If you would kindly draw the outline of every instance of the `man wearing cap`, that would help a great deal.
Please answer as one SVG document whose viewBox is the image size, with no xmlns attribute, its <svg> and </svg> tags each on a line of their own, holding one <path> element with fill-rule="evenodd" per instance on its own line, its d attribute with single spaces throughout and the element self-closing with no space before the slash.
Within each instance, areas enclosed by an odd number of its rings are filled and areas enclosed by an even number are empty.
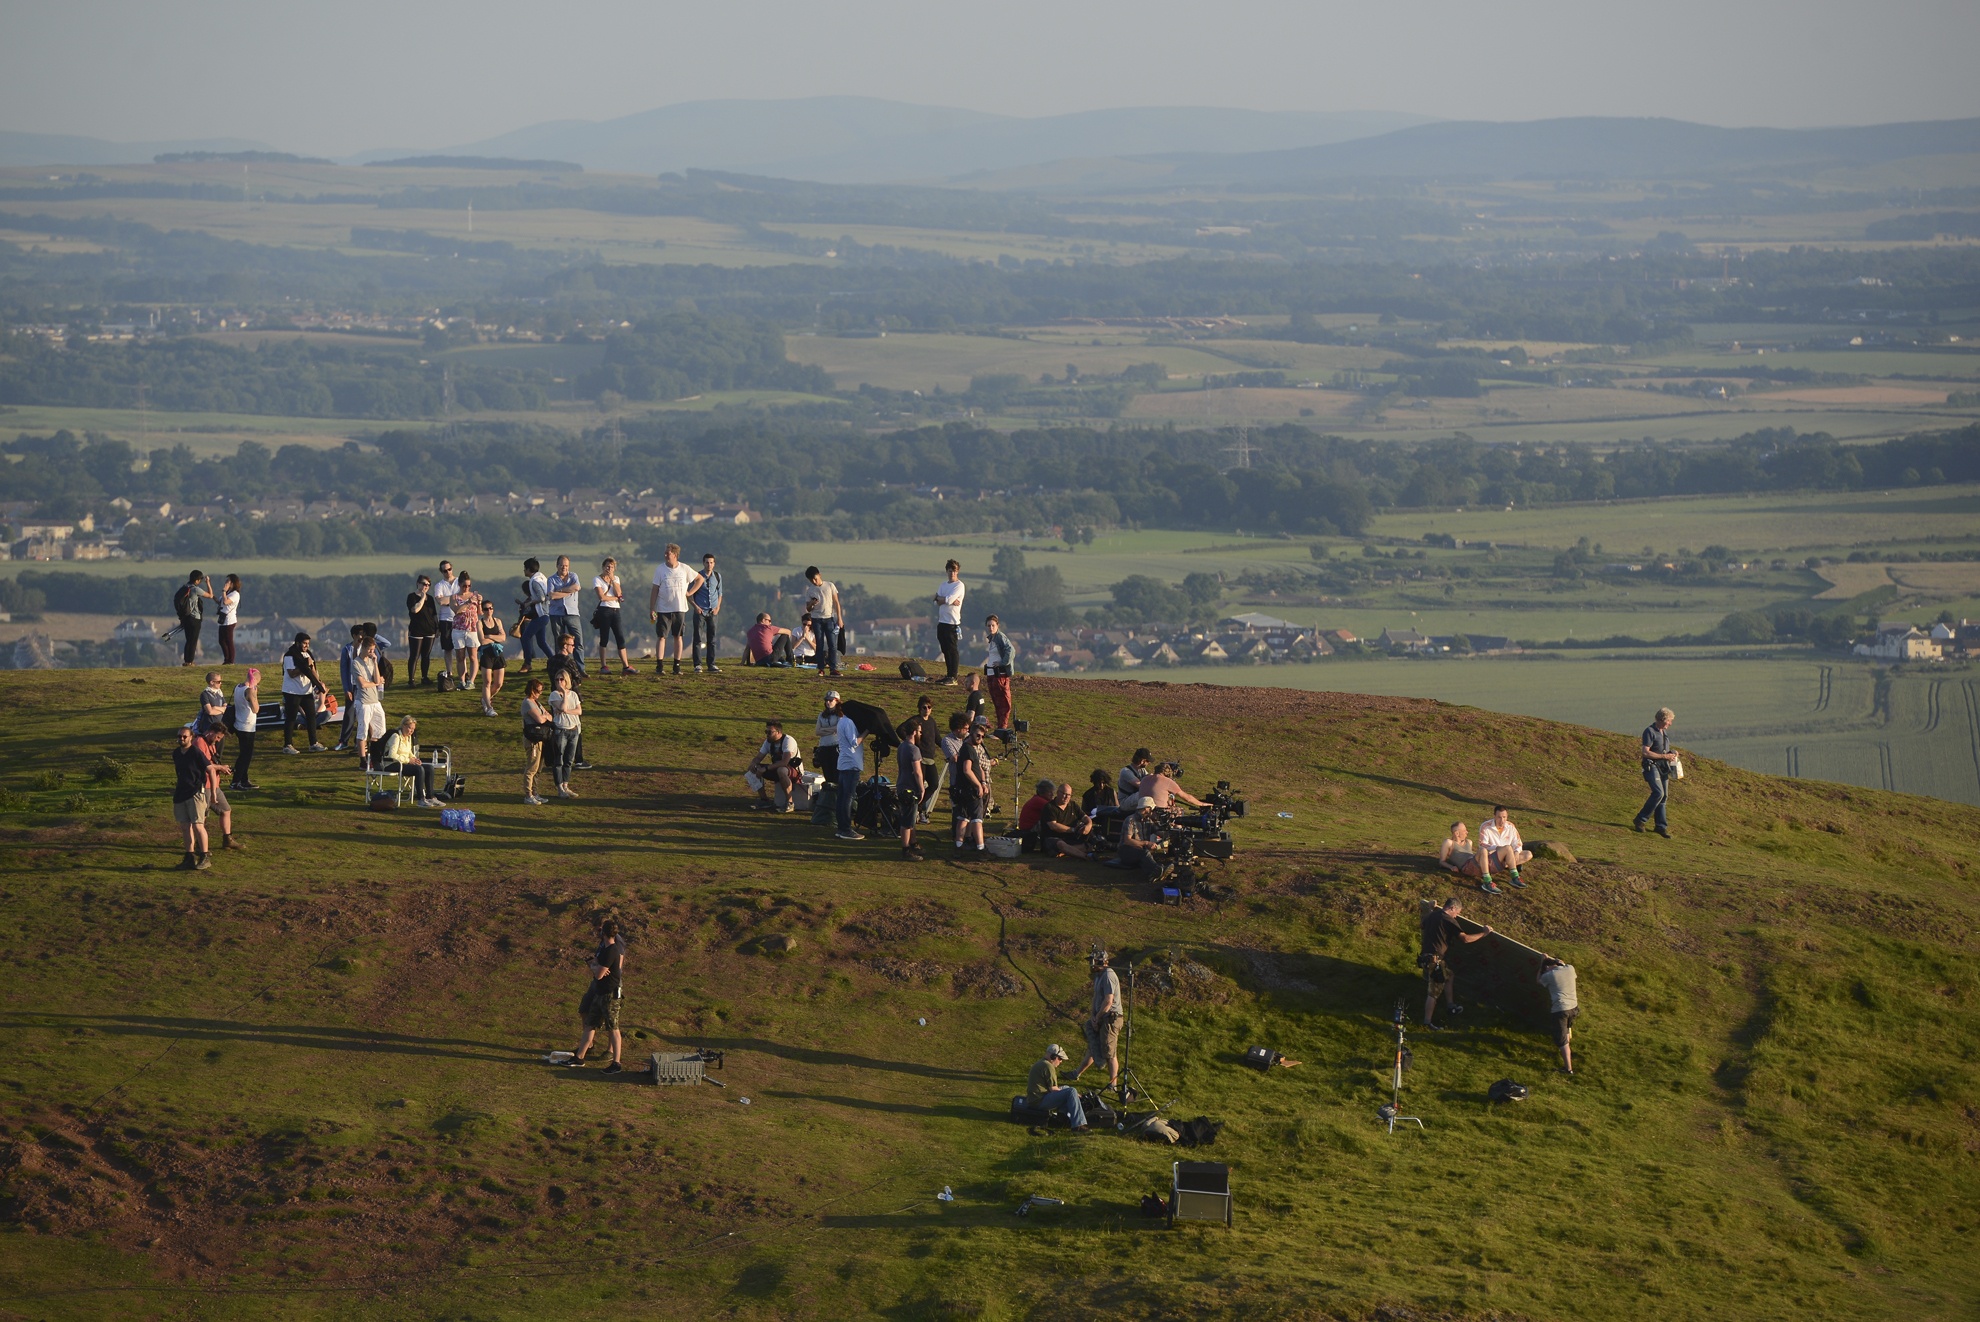
<svg viewBox="0 0 1980 1322">
<path fill-rule="evenodd" d="M 1076 1089 L 1058 1084 L 1057 1071 L 1059 1064 L 1067 1059 L 1067 1053 L 1055 1042 L 1048 1047 L 1043 1057 L 1030 1068 L 1027 1086 L 1027 1101 L 1032 1107 L 1049 1112 L 1064 1111 L 1072 1132 L 1082 1134 L 1091 1133 Z"/>
<path fill-rule="evenodd" d="M 836 706 L 840 713 L 836 726 L 837 770 L 836 785 L 837 839 L 857 842 L 865 837 L 854 829 L 853 816 L 854 803 L 864 768 L 864 751 L 861 731 L 850 715 L 845 712 L 839 693 L 835 690 L 827 694 L 827 706 Z"/>
<path fill-rule="evenodd" d="M 1120 986 L 1118 976 L 1109 966 L 1111 956 L 1104 950 L 1097 950 L 1089 957 L 1093 974 L 1091 1012 L 1085 1027 L 1089 1053 L 1074 1077 L 1076 1081 L 1089 1067 L 1104 1062 L 1109 1074 L 1109 1088 L 1117 1087 L 1119 1068 L 1117 1045 L 1122 1022 Z"/>
</svg>

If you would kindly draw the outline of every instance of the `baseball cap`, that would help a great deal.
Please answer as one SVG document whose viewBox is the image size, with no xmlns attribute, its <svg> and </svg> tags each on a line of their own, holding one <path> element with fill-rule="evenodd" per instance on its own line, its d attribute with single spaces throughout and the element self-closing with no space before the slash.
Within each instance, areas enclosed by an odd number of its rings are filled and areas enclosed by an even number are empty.
<svg viewBox="0 0 1980 1322">
<path fill-rule="evenodd" d="M 841 696 L 837 690 L 830 690 L 825 696 L 825 700 L 828 702 L 841 700 Z"/>
<path fill-rule="evenodd" d="M 990 723 L 987 717 L 980 714 L 972 719 L 971 723 L 972 727 L 979 727 L 988 728 Z"/>
<path fill-rule="evenodd" d="M 1056 1043 L 1049 1045 L 1045 1054 L 1047 1059 L 1068 1059 L 1067 1054 L 1061 1045 Z"/>
</svg>

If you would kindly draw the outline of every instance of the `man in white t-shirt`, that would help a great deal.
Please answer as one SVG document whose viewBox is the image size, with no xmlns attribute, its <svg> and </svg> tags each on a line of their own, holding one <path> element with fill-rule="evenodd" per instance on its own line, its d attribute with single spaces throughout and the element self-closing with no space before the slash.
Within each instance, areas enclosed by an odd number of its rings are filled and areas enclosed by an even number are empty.
<svg viewBox="0 0 1980 1322">
<path fill-rule="evenodd" d="M 459 583 L 450 560 L 442 560 L 439 564 L 439 576 L 431 586 L 431 595 L 435 608 L 439 632 L 438 637 L 444 672 L 452 674 L 456 668 L 454 655 L 456 644 L 453 635 L 453 600 L 459 591 Z"/>
<path fill-rule="evenodd" d="M 840 592 L 833 583 L 823 580 L 819 567 L 811 566 L 805 570 L 806 586 L 803 609 L 811 618 L 817 641 L 817 674 L 822 677 L 836 677 L 840 675 L 838 651 L 840 630 L 843 626 Z"/>
<path fill-rule="evenodd" d="M 693 569 L 680 563 L 680 546 L 670 543 L 664 549 L 663 562 L 654 568 L 649 610 L 657 635 L 656 673 L 665 674 L 667 639 L 672 637 L 675 649 L 673 673 L 678 676 L 682 674 L 681 665 L 687 645 L 685 637 L 686 620 L 691 595 L 701 587 L 702 575 Z"/>
<path fill-rule="evenodd" d="M 945 685 L 956 685 L 959 669 L 960 630 L 966 587 L 961 581 L 959 562 L 951 558 L 945 565 L 946 581 L 938 586 L 933 598 L 936 605 L 937 635 L 946 669 Z"/>
<path fill-rule="evenodd" d="M 1480 887 L 1490 893 L 1497 893 L 1498 889 L 1491 876 L 1494 870 L 1503 870 L 1508 884 L 1520 890 L 1527 886 L 1521 878 L 1519 868 L 1534 857 L 1524 847 L 1517 827 L 1510 822 L 1508 810 L 1503 806 L 1495 806 L 1492 816 L 1482 823 L 1478 834 L 1479 858 L 1485 875 L 1481 878 Z"/>
<path fill-rule="evenodd" d="M 795 738 L 784 733 L 781 722 L 773 720 L 765 723 L 765 738 L 745 771 L 745 781 L 758 797 L 754 808 L 793 812 L 797 778 L 802 772 L 800 749 Z M 775 790 L 774 804 L 771 791 Z"/>
</svg>

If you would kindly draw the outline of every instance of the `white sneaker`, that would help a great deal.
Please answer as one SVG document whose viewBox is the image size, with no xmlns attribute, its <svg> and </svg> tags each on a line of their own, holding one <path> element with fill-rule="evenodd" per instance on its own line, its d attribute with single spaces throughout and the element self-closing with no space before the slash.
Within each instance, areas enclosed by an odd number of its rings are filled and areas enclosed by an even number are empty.
<svg viewBox="0 0 1980 1322">
<path fill-rule="evenodd" d="M 560 786 L 558 792 L 559 797 L 566 799 L 574 799 L 578 797 L 575 793 L 566 786 Z"/>
<path fill-rule="evenodd" d="M 532 795 L 526 795 L 523 799 L 524 804 L 530 806 L 540 806 L 545 803 L 545 799 Z"/>
</svg>

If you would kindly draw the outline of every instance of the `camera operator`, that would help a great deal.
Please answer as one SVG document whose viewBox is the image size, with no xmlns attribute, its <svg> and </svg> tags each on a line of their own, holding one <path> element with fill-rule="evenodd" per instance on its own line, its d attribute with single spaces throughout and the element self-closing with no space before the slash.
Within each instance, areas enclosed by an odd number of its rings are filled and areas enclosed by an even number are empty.
<svg viewBox="0 0 1980 1322">
<path fill-rule="evenodd" d="M 1462 904 L 1456 897 L 1445 899 L 1440 908 L 1429 911 L 1421 922 L 1421 950 L 1417 963 L 1425 970 L 1426 990 L 1423 1023 L 1427 1029 L 1437 1029 L 1433 1017 L 1437 999 L 1442 993 L 1452 1015 L 1463 1012 L 1455 999 L 1455 980 L 1446 963 L 1446 956 L 1453 940 L 1463 945 L 1473 943 L 1494 932 L 1488 924 L 1482 932 L 1466 933 L 1456 921 L 1462 911 Z"/>
<path fill-rule="evenodd" d="M 1206 803 L 1183 790 L 1173 773 L 1180 769 L 1177 763 L 1166 761 L 1142 779 L 1132 800 L 1124 801 L 1124 806 L 1147 807 L 1167 810 L 1178 800 L 1198 808 L 1208 807 Z"/>
<path fill-rule="evenodd" d="M 1089 957 L 1093 978 L 1090 1016 L 1085 1025 L 1088 1048 L 1087 1056 L 1074 1077 L 1075 1084 L 1086 1069 L 1103 1062 L 1109 1072 L 1109 1089 L 1118 1088 L 1119 1063 L 1117 1050 L 1119 1034 L 1124 1020 L 1118 975 L 1110 968 L 1110 955 L 1104 950 L 1097 950 Z"/>
</svg>

